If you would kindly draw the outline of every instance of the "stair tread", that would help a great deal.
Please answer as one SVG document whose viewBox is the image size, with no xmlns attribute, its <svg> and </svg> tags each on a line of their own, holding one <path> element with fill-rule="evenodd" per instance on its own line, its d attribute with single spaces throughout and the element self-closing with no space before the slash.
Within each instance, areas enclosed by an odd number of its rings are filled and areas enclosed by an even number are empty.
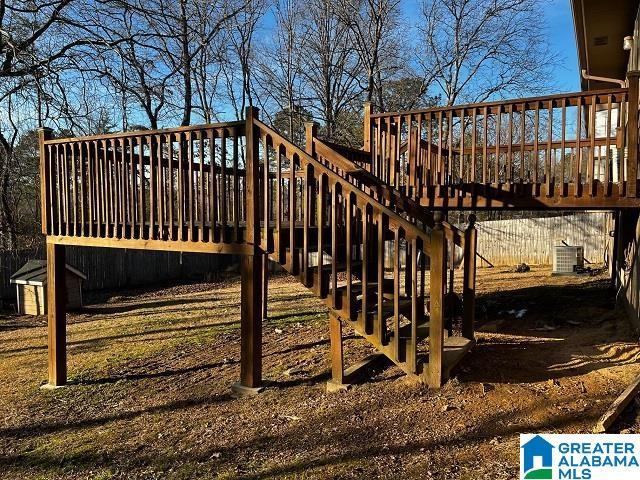
<svg viewBox="0 0 640 480">
<path fill-rule="evenodd" d="M 393 293 L 393 279 L 384 279 L 383 288 L 385 293 Z M 359 281 L 354 281 L 351 285 L 352 293 L 362 293 L 363 289 L 363 284 Z M 372 282 L 367 282 L 368 291 L 377 291 L 378 287 L 378 281 Z M 337 287 L 336 291 L 341 294 L 346 293 L 347 289 L 347 285 L 342 285 Z"/>
<path fill-rule="evenodd" d="M 345 272 L 347 268 L 346 264 L 343 262 L 336 262 L 336 270 L 339 272 Z M 361 269 L 362 265 L 362 261 L 352 261 L 351 264 L 352 270 L 357 269 Z M 332 271 L 332 263 L 322 264 L 322 270 L 330 272 Z M 311 272 L 317 272 L 319 266 L 315 265 L 317 266 L 312 266 L 308 267 Z"/>
<path fill-rule="evenodd" d="M 383 312 L 383 317 L 387 318 L 388 317 L 394 315 L 394 300 L 384 299 L 383 300 L 382 308 Z M 408 297 L 400 297 L 398 306 L 400 314 L 405 313 L 411 309 L 411 299 Z M 378 303 L 377 299 L 374 299 L 373 302 L 368 305 L 367 315 L 378 315 Z M 361 314 L 361 308 L 357 311 Z"/>
<path fill-rule="evenodd" d="M 473 346 L 475 342 L 472 340 L 458 336 L 454 336 L 446 338 L 445 337 L 442 358 L 443 367 L 448 374 L 462 359 L 465 355 Z"/>
</svg>

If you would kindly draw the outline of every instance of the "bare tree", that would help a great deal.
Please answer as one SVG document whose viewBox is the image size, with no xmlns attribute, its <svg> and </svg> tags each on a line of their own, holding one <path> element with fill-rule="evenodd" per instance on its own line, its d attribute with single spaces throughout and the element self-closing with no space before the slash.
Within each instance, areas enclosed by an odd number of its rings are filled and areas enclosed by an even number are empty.
<svg viewBox="0 0 640 480">
<path fill-rule="evenodd" d="M 305 47 L 306 35 L 301 27 L 304 16 L 304 3 L 299 0 L 277 0 L 274 6 L 274 17 L 276 22 L 274 35 L 268 36 L 266 42 L 261 45 L 259 54 L 256 59 L 254 74 L 258 101 L 274 125 L 277 119 L 278 125 L 287 136 L 295 141 L 303 137 L 303 122 L 310 116 L 305 107 L 310 99 L 304 97 L 304 85 L 301 65 Z M 271 109 L 275 110 L 271 116 Z"/>
<path fill-rule="evenodd" d="M 21 184 L 21 171 L 24 166 L 17 157 L 16 148 L 23 132 L 41 125 L 47 118 L 64 116 L 76 99 L 68 97 L 61 89 L 68 80 L 64 73 L 69 65 L 71 57 L 83 48 L 96 42 L 91 30 L 91 26 L 78 21 L 77 10 L 80 2 L 73 0 L 0 0 L 0 249 L 14 249 L 17 244 L 17 238 L 15 202 L 17 189 Z"/>
<path fill-rule="evenodd" d="M 400 11 L 400 0 L 345 0 L 337 3 L 336 11 L 341 20 L 349 27 L 354 47 L 365 70 L 366 76 L 366 101 L 375 101 L 375 105 L 381 110 L 385 110 L 383 88 L 383 84 L 398 72 L 404 70 L 408 63 L 402 55 L 403 51 L 400 47 L 400 36 L 398 30 L 402 23 Z"/>
<path fill-rule="evenodd" d="M 247 0 L 239 12 L 228 25 L 229 41 L 228 58 L 224 65 L 223 69 L 229 102 L 234 110 L 236 118 L 244 118 L 245 106 L 253 106 L 252 70 L 255 45 L 255 36 L 259 23 L 265 12 L 267 4 L 265 0 Z"/>
<path fill-rule="evenodd" d="M 316 100 L 311 106 L 312 112 L 323 122 L 325 136 L 332 140 L 340 141 L 339 120 L 350 110 L 357 108 L 354 104 L 360 97 L 363 91 L 360 81 L 362 64 L 358 55 L 353 49 L 349 26 L 341 20 L 336 11 L 337 2 L 330 0 L 310 0 L 305 4 L 306 15 L 304 26 L 306 33 L 305 51 L 302 59 L 303 75 L 312 96 Z"/>
<path fill-rule="evenodd" d="M 419 57 L 427 83 L 437 87 L 448 106 L 460 101 L 469 102 L 480 102 L 498 94 L 520 93 L 524 91 L 535 93 L 535 85 L 548 85 L 549 71 L 554 62 L 549 46 L 540 7 L 543 2 L 536 0 L 424 0 L 422 7 L 422 22 L 418 25 L 423 37 Z"/>
<path fill-rule="evenodd" d="M 157 128 L 163 118 L 179 117 L 182 125 L 191 124 L 195 101 L 199 109 L 206 108 L 209 112 L 211 99 L 207 101 L 209 107 L 203 107 L 203 93 L 199 88 L 211 91 L 210 86 L 206 86 L 208 78 L 207 71 L 211 64 L 211 45 L 217 43 L 217 37 L 223 33 L 227 23 L 242 9 L 248 0 L 227 1 L 183 0 L 101 0 L 101 7 L 93 13 L 93 19 L 100 27 L 100 35 L 110 41 L 123 40 L 114 48 L 97 49 L 97 55 L 90 59 L 92 63 L 79 68 L 92 71 L 109 86 L 113 93 L 120 97 L 124 106 L 128 98 L 137 104 L 144 114 L 151 128 Z"/>
</svg>

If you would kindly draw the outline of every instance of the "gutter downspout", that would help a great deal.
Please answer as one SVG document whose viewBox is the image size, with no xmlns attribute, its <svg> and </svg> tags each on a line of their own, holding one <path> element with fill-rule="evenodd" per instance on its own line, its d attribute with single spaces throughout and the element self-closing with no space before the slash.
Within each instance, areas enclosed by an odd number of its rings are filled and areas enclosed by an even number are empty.
<svg viewBox="0 0 640 480">
<path fill-rule="evenodd" d="M 581 70 L 582 77 L 586 80 L 591 80 L 618 84 L 622 88 L 627 88 L 627 81 L 623 80 L 605 77 L 596 76 L 588 74 L 586 68 Z"/>
</svg>

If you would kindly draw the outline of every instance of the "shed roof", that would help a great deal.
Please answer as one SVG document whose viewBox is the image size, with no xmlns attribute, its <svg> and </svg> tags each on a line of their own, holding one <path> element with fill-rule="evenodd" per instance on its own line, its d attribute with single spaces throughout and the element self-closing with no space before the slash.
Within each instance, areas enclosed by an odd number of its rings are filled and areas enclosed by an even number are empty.
<svg viewBox="0 0 640 480">
<path fill-rule="evenodd" d="M 13 284 L 22 284 L 27 285 L 42 286 L 47 283 L 47 266 L 45 260 L 30 260 L 11 276 L 10 281 Z M 66 264 L 66 269 L 73 274 L 86 281 L 86 275 L 69 264 Z"/>
</svg>

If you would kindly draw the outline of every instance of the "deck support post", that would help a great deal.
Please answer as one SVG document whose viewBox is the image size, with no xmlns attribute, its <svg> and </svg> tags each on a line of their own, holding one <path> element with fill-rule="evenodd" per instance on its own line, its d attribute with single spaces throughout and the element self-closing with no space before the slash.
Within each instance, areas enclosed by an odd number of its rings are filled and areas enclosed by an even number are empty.
<svg viewBox="0 0 640 480">
<path fill-rule="evenodd" d="M 444 378 L 443 371 L 444 327 L 444 294 L 446 283 L 446 241 L 445 234 L 442 224 L 443 217 L 442 212 L 434 212 L 435 224 L 431 234 L 430 282 L 429 336 L 429 342 L 428 377 L 427 382 L 429 387 L 438 389 L 442 386 Z"/>
<path fill-rule="evenodd" d="M 258 139 L 255 133 L 254 119 L 258 118 L 258 109 L 254 107 L 247 107 L 245 118 L 246 124 L 246 243 L 253 246 L 253 252 L 242 257 L 241 262 L 241 351 L 240 382 L 232 385 L 232 390 L 239 395 L 253 395 L 259 393 L 262 389 L 262 315 L 264 307 L 262 301 L 264 284 L 262 274 L 266 255 L 260 248 L 260 214 L 258 202 L 259 186 L 259 158 Z"/>
<path fill-rule="evenodd" d="M 262 303 L 262 320 L 266 319 L 268 316 L 268 288 L 269 266 L 269 256 L 266 254 L 262 254 L 262 264 L 261 285 L 262 291 L 261 295 Z"/>
<path fill-rule="evenodd" d="M 470 340 L 474 341 L 475 301 L 476 265 L 477 231 L 475 227 L 476 215 L 470 214 L 468 226 L 465 232 L 464 252 L 463 293 L 463 311 L 462 336 Z"/>
<path fill-rule="evenodd" d="M 66 329 L 66 308 L 65 261 L 65 246 L 48 242 L 46 246 L 47 256 L 47 301 L 48 323 L 48 383 L 47 387 L 52 388 L 63 386 L 67 383 Z"/>
<path fill-rule="evenodd" d="M 236 393 L 242 395 L 250 395 L 259 393 L 262 389 L 262 313 L 263 309 L 262 298 L 262 286 L 263 254 L 257 252 L 253 255 L 244 255 L 241 260 L 241 325 L 240 382 L 233 385 L 232 390 Z"/>
<path fill-rule="evenodd" d="M 331 313 L 329 314 L 330 334 L 330 342 L 331 368 L 332 378 L 327 384 L 327 391 L 332 392 L 345 390 L 349 387 L 345 384 L 343 347 L 342 324 L 339 318 L 335 314 Z"/>
<path fill-rule="evenodd" d="M 639 121 L 640 81 L 640 71 L 635 70 L 627 72 L 628 92 L 628 111 L 627 138 L 628 143 L 626 187 L 626 197 L 636 197 L 637 183 L 637 177 L 639 153 Z"/>
</svg>

